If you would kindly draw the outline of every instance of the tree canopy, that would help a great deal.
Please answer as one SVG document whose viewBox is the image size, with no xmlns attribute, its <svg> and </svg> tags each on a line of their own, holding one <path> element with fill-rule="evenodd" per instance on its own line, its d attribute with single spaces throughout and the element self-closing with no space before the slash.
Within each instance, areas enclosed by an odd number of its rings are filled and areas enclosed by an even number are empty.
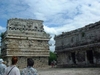
<svg viewBox="0 0 100 75">
<path fill-rule="evenodd" d="M 51 51 L 50 50 L 49 62 L 49 66 L 53 60 L 57 60 L 57 57 L 55 53 Z"/>
</svg>

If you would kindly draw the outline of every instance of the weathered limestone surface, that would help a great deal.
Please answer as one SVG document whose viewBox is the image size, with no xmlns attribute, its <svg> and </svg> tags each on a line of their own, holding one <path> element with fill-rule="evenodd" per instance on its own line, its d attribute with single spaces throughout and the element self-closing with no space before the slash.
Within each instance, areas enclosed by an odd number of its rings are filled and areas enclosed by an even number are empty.
<svg viewBox="0 0 100 75">
<path fill-rule="evenodd" d="M 92 66 L 95 65 L 99 65 L 100 63 L 100 21 L 92 24 L 91 24 L 84 26 L 86 27 L 81 28 L 68 32 L 63 32 L 61 35 L 55 36 L 55 42 L 56 40 L 55 47 L 56 45 L 55 50 L 56 54 L 57 52 L 58 58 L 58 65 L 67 65 L 71 64 L 71 66 L 74 65 L 81 65 L 85 66 L 84 65 L 88 66 L 92 64 Z"/>
<path fill-rule="evenodd" d="M 43 28 L 43 21 L 41 20 L 25 19 L 20 19 L 14 18 L 16 19 L 9 19 L 7 25 L 7 29 L 4 35 L 4 38 L 2 40 L 2 49 L 1 47 L 2 51 L 1 49 L 2 53 L 2 56 L 7 60 L 8 64 L 8 66 L 11 62 L 10 63 L 11 57 L 12 56 L 18 56 L 19 58 L 18 64 L 16 64 L 20 67 L 18 68 L 21 68 L 28 66 L 26 65 L 26 61 L 28 57 L 33 57 L 33 58 L 35 61 L 35 67 L 44 67 L 48 65 L 49 48 L 49 46 L 48 42 L 50 38 L 49 34 L 46 33 Z"/>
</svg>

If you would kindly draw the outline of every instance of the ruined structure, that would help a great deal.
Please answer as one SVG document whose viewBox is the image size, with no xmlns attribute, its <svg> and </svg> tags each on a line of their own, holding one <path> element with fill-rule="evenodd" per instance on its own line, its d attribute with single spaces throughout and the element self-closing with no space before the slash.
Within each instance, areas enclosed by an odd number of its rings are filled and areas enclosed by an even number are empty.
<svg viewBox="0 0 100 75">
<path fill-rule="evenodd" d="M 56 48 L 55 46 L 55 52 L 56 52 L 58 57 L 57 62 L 58 60 L 58 66 L 96 66 L 100 65 L 100 21 L 98 22 L 97 22 L 93 24 L 86 25 L 85 27 L 81 28 L 68 32 L 64 32 L 61 34 L 57 36 L 54 37 L 56 38 L 54 38 L 56 42 L 55 44 Z"/>
<path fill-rule="evenodd" d="M 26 61 L 28 57 L 32 57 L 34 59 L 35 63 L 35 65 L 33 66 L 38 67 L 44 67 L 48 66 L 49 49 L 49 43 L 48 45 L 49 38 L 50 40 L 49 34 L 46 33 L 43 28 L 43 21 L 41 20 L 25 19 L 20 19 L 14 18 L 16 19 L 9 19 L 7 23 L 7 29 L 5 33 L 3 34 L 2 38 L 1 49 L 1 53 L 3 57 L 8 64 L 9 66 L 11 63 L 11 57 L 14 56 L 18 56 L 19 59 L 17 65 L 19 68 L 23 68 L 27 66 Z"/>
</svg>

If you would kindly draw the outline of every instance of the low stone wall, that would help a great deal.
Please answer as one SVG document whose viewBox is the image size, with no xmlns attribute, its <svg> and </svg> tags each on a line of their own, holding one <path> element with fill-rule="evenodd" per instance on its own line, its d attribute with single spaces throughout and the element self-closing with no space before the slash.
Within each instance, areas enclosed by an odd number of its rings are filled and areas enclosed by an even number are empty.
<svg viewBox="0 0 100 75">
<path fill-rule="evenodd" d="M 48 58 L 46 57 L 32 57 L 34 61 L 34 67 L 37 68 L 41 68 L 48 67 Z M 22 57 L 18 57 L 17 67 L 21 69 L 25 68 L 26 66 L 27 68 L 27 58 L 28 58 L 30 57 L 26 57 L 20 56 Z M 11 58 L 13 57 L 8 57 L 3 59 L 7 62 L 6 64 L 7 66 L 11 65 Z"/>
</svg>

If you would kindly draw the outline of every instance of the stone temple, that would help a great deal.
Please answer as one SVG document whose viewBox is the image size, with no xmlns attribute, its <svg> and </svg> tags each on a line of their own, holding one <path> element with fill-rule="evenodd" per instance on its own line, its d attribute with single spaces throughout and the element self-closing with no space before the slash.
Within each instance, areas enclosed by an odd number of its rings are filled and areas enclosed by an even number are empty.
<svg viewBox="0 0 100 75">
<path fill-rule="evenodd" d="M 15 18 L 13 19 L 9 19 L 7 22 L 7 30 L 5 32 L 2 37 L 1 46 L 1 52 L 2 56 L 5 60 L 7 63 L 7 65 L 10 65 L 11 63 L 11 57 L 14 56 L 18 56 L 18 61 L 17 65 L 19 68 L 23 68 L 27 66 L 27 61 L 26 61 L 28 57 L 32 57 L 34 59 L 35 63 L 34 67 L 44 67 L 48 66 L 49 49 L 49 45 L 48 42 L 50 38 L 49 34 L 47 34 L 44 30 L 43 25 L 43 21 L 41 20 L 25 19 L 21 19 Z"/>
<path fill-rule="evenodd" d="M 60 66 L 66 67 L 71 66 L 100 66 L 100 21 L 92 24 L 87 25 L 82 28 L 77 29 L 69 32 L 64 32 L 61 34 L 54 37 L 56 38 L 54 38 L 56 42 L 55 43 L 55 51 L 57 54 L 57 65 Z"/>
</svg>

